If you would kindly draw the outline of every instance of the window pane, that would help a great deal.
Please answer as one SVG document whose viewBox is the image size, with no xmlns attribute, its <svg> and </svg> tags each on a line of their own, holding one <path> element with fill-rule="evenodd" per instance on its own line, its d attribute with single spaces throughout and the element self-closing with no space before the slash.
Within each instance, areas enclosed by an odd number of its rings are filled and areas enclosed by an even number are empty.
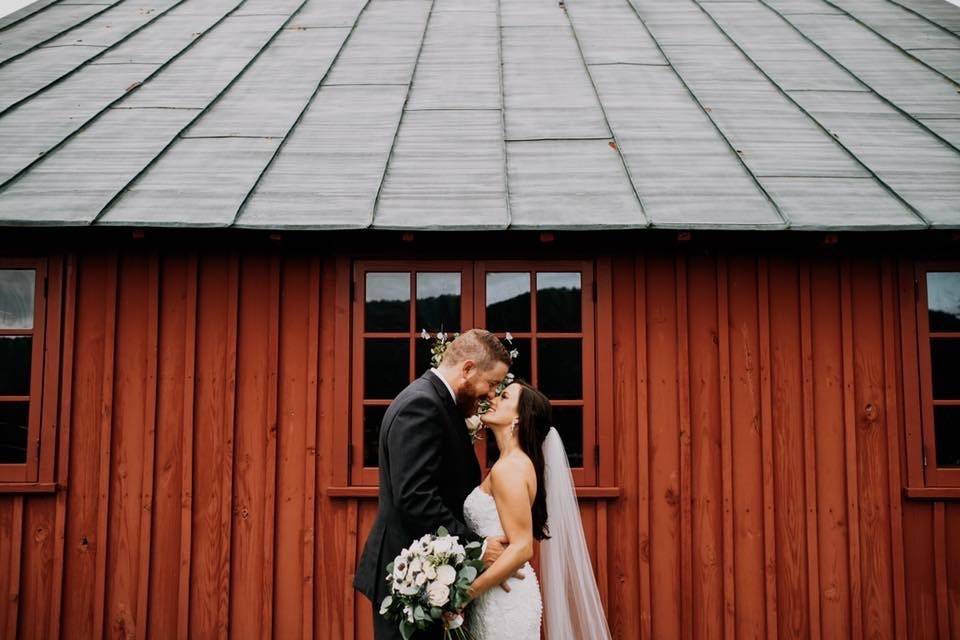
<svg viewBox="0 0 960 640">
<path fill-rule="evenodd" d="M 460 330 L 461 318 L 461 290 L 460 273 L 433 273 L 423 272 L 417 274 L 416 330 L 455 332 Z"/>
<path fill-rule="evenodd" d="M 428 340 L 419 338 L 416 340 L 415 351 L 415 372 L 418 377 L 432 367 L 431 358 L 431 348 L 433 341 L 432 337 Z"/>
<path fill-rule="evenodd" d="M 26 336 L 0 336 L 0 395 L 28 395 L 30 391 L 32 337 Z"/>
<path fill-rule="evenodd" d="M 538 354 L 538 389 L 552 399 L 582 399 L 582 352 L 580 339 L 540 339 L 537 344 Z"/>
<path fill-rule="evenodd" d="M 532 353 L 531 340 L 527 338 L 514 338 L 512 344 L 504 340 L 500 340 L 508 350 L 516 349 L 518 354 L 511 364 L 510 370 L 516 378 L 521 378 L 532 384 L 531 363 Z"/>
<path fill-rule="evenodd" d="M 363 467 L 374 467 L 378 466 L 378 459 L 379 435 L 383 418 L 387 408 L 386 406 L 365 406 L 363 416 Z"/>
<path fill-rule="evenodd" d="M 937 467 L 960 467 L 960 407 L 952 406 L 936 406 L 934 410 Z"/>
<path fill-rule="evenodd" d="M 943 339 L 931 339 L 931 359 L 933 383 L 933 398 L 938 399 L 960 399 L 960 339 L 943 338 Z"/>
<path fill-rule="evenodd" d="M 5 402 L 0 404 L 0 464 L 22 464 L 26 462 L 26 455 L 28 424 L 29 402 Z"/>
<path fill-rule="evenodd" d="M 409 366 L 409 341 L 405 339 L 366 339 L 365 344 L 365 353 L 364 370 L 365 386 L 364 397 L 368 399 L 379 399 L 392 400 L 409 382 L 408 372 Z"/>
<path fill-rule="evenodd" d="M 530 273 L 488 273 L 486 279 L 486 308 L 487 330 L 495 332 L 530 332 L 530 317 L 531 313 L 530 298 Z"/>
<path fill-rule="evenodd" d="M 28 329 L 33 328 L 35 277 L 35 270 L 0 270 L 0 329 Z"/>
<path fill-rule="evenodd" d="M 410 332 L 410 273 L 367 273 L 366 277 L 365 294 L 365 326 L 367 332 Z"/>
<path fill-rule="evenodd" d="M 538 331 L 551 332 L 581 332 L 581 276 L 580 272 L 566 273 L 558 273 L 546 272 L 537 274 L 537 319 Z"/>
<path fill-rule="evenodd" d="M 927 301 L 929 317 L 929 331 L 960 331 L 960 272 L 929 272 L 926 274 L 927 280 Z"/>
<path fill-rule="evenodd" d="M 570 466 L 575 468 L 583 467 L 583 407 L 554 406 L 552 409 L 553 423 L 560 435 L 568 455 Z"/>
</svg>

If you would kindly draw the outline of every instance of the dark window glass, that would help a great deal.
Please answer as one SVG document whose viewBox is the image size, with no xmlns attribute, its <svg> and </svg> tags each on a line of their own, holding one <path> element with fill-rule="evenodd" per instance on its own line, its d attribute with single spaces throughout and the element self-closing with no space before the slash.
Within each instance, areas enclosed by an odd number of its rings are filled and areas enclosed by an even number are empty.
<svg viewBox="0 0 960 640">
<path fill-rule="evenodd" d="M 365 287 L 365 326 L 367 332 L 410 332 L 410 275 L 406 273 L 367 273 Z"/>
<path fill-rule="evenodd" d="M 582 399 L 582 352 L 580 339 L 540 339 L 537 344 L 538 354 L 538 388 L 547 396 L 552 399 Z"/>
<path fill-rule="evenodd" d="M 433 366 L 431 362 L 431 346 L 433 342 L 433 337 L 429 340 L 419 338 L 416 340 L 415 353 L 415 372 L 418 377 Z"/>
<path fill-rule="evenodd" d="M 364 444 L 363 451 L 363 466 L 368 467 L 376 467 L 378 464 L 379 442 L 379 436 L 383 418 L 387 408 L 386 406 L 369 406 L 364 406 L 363 421 Z"/>
<path fill-rule="evenodd" d="M 960 467 L 960 406 L 935 406 L 934 413 L 937 467 Z"/>
<path fill-rule="evenodd" d="M 0 336 L 0 396 L 7 395 L 29 395 L 31 367 L 32 337 L 28 336 Z"/>
<path fill-rule="evenodd" d="M 928 272 L 926 276 L 927 280 L 927 302 L 929 318 L 929 328 L 930 332 L 947 331 L 960 331 L 960 272 Z"/>
<path fill-rule="evenodd" d="M 416 330 L 454 332 L 459 331 L 461 320 L 461 285 L 459 273 L 440 273 L 422 272 L 417 274 Z"/>
<path fill-rule="evenodd" d="M 568 273 L 562 272 L 543 272 L 537 274 L 537 331 L 550 332 L 581 332 L 581 274 L 577 272 Z"/>
<path fill-rule="evenodd" d="M 583 408 L 578 406 L 554 406 L 552 409 L 553 423 L 560 435 L 568 455 L 569 462 L 571 467 L 580 468 L 584 466 L 583 437 Z"/>
<path fill-rule="evenodd" d="M 365 340 L 365 355 L 364 368 L 365 386 L 364 397 L 368 399 L 377 399 L 392 400 L 409 382 L 409 339 L 386 339 L 378 338 Z"/>
<path fill-rule="evenodd" d="M 34 320 L 34 296 L 36 275 L 34 270 L 11 270 L 0 270 L 0 329 L 32 329 Z"/>
<path fill-rule="evenodd" d="M 530 296 L 530 273 L 488 273 L 486 279 L 486 329 L 495 332 L 530 332 L 530 317 L 531 313 Z"/>
<path fill-rule="evenodd" d="M 933 398 L 938 399 L 960 399 L 960 338 L 933 338 L 931 342 L 931 355 L 933 386 Z"/>
<path fill-rule="evenodd" d="M 0 464 L 22 464 L 26 462 L 27 454 L 27 445 L 29 402 L 1 402 L 0 407 Z"/>
<path fill-rule="evenodd" d="M 532 355 L 531 344 L 531 340 L 527 338 L 514 338 L 512 344 L 504 339 L 500 340 L 508 350 L 516 349 L 518 354 L 511 364 L 510 370 L 516 378 L 521 378 L 532 384 L 531 363 Z"/>
</svg>

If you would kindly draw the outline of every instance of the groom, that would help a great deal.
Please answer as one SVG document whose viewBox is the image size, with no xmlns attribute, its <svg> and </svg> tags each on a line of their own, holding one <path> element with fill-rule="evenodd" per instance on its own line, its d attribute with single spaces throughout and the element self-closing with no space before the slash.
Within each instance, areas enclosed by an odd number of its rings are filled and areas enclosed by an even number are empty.
<svg viewBox="0 0 960 640">
<path fill-rule="evenodd" d="M 434 534 L 441 525 L 465 542 L 483 540 L 464 524 L 463 503 L 467 496 L 481 482 L 481 472 L 464 419 L 475 414 L 482 398 L 492 399 L 499 383 L 506 376 L 510 362 L 510 355 L 497 337 L 486 330 L 472 329 L 455 338 L 447 347 L 440 367 L 426 372 L 402 390 L 389 406 L 382 421 L 379 439 L 379 498 L 378 513 L 360 559 L 353 585 L 373 602 L 374 629 L 376 640 L 401 639 L 398 623 L 379 615 L 380 603 L 387 594 L 386 567 L 402 550 L 424 534 Z M 483 561 L 488 568 L 503 551 L 507 538 L 489 538 L 484 541 Z M 441 638 L 442 630 L 438 627 L 430 632 L 420 632 L 415 638 Z"/>
</svg>

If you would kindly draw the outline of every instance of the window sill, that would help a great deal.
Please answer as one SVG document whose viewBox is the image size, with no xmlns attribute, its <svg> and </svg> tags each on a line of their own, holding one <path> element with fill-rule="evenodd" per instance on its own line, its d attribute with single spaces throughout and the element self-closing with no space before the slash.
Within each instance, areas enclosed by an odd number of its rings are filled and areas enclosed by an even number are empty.
<svg viewBox="0 0 960 640">
<path fill-rule="evenodd" d="M 960 487 L 904 487 L 903 492 L 904 496 L 909 499 L 924 500 L 960 500 Z"/>
<path fill-rule="evenodd" d="M 40 493 L 55 493 L 59 487 L 54 483 L 16 483 L 10 482 L 8 483 L 0 483 L 0 494 L 24 494 L 29 493 L 33 494 Z"/>
<path fill-rule="evenodd" d="M 326 490 L 327 497 L 334 498 L 374 498 L 378 497 L 379 488 L 375 486 L 356 486 L 348 487 L 340 486 L 338 487 L 328 487 Z M 590 499 L 614 499 L 620 496 L 620 487 L 577 487 L 576 491 L 579 498 Z"/>
</svg>

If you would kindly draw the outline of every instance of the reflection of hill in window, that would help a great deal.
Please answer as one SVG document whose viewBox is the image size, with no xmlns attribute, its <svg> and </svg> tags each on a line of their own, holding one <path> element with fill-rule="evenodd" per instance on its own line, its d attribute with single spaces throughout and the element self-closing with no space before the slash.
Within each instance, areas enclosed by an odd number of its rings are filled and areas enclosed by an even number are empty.
<svg viewBox="0 0 960 640">
<path fill-rule="evenodd" d="M 580 289 L 571 287 L 553 287 L 538 290 L 537 296 L 539 329 L 543 331 L 574 332 L 580 331 Z"/>
<path fill-rule="evenodd" d="M 930 331 L 960 331 L 960 315 L 937 310 L 929 310 Z"/>
<path fill-rule="evenodd" d="M 417 299 L 417 323 L 416 330 L 425 329 L 433 331 L 456 332 L 460 330 L 460 294 L 443 294 L 438 296 Z"/>
<path fill-rule="evenodd" d="M 491 304 L 487 308 L 487 328 L 492 331 L 512 331 L 521 332 L 530 330 L 530 294 L 527 292 L 512 298 Z"/>
<path fill-rule="evenodd" d="M 366 331 L 373 332 L 409 331 L 409 300 L 378 300 L 366 302 Z"/>
</svg>

